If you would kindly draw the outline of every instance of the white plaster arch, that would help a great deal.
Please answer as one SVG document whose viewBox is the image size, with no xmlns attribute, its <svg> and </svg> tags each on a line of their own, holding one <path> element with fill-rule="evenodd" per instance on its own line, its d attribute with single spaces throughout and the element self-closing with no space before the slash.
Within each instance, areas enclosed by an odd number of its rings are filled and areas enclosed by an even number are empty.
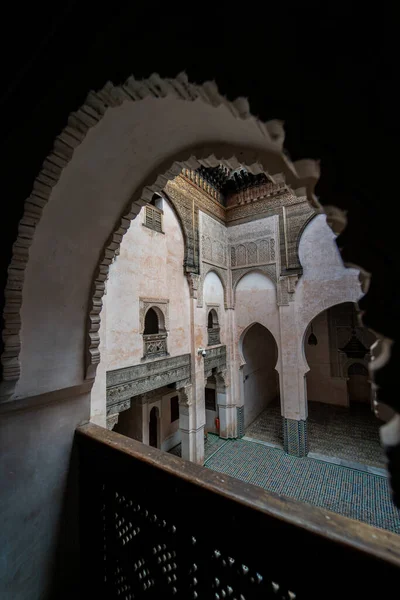
<svg viewBox="0 0 400 600">
<path fill-rule="evenodd" d="M 300 346 L 298 354 L 300 363 L 299 368 L 306 374 L 309 370 L 304 350 L 304 337 L 308 327 L 312 320 L 324 311 L 336 305 L 348 302 L 357 303 L 363 295 L 361 288 L 359 273 L 357 269 L 345 267 L 335 241 L 336 236 L 329 226 L 325 215 L 319 214 L 310 220 L 304 229 L 299 246 L 299 255 L 303 269 L 303 273 L 296 286 L 294 297 L 295 307 L 297 318 L 297 333 Z"/>
<path fill-rule="evenodd" d="M 99 359 L 99 336 L 100 314 L 108 268 L 131 221 L 155 193 L 160 193 L 168 180 L 176 176 L 184 167 L 194 169 L 201 165 L 212 166 L 222 162 L 232 167 L 243 164 L 252 172 L 268 171 L 270 177 L 283 172 L 288 184 L 299 193 L 306 191 L 309 201 L 316 204 L 313 189 L 320 173 L 315 161 L 299 161 L 294 165 L 282 152 L 282 136 L 275 137 L 277 123 L 265 124 L 250 115 L 247 101 L 241 98 L 231 104 L 219 94 L 215 84 L 191 85 L 184 74 L 173 80 L 162 80 L 154 74 L 146 81 L 138 82 L 131 77 L 119 88 L 108 83 L 99 93 L 90 92 L 84 105 L 69 116 L 67 126 L 55 141 L 53 151 L 46 159 L 26 203 L 9 270 L 6 290 L 2 396 L 17 398 L 80 384 L 86 379 L 93 380 Z M 86 347 L 86 369 L 83 359 Z"/>
<path fill-rule="evenodd" d="M 218 298 L 218 291 L 214 291 L 213 297 L 207 297 L 207 288 L 209 284 L 210 280 L 214 279 L 216 283 L 221 285 L 223 295 L 223 299 L 225 307 L 227 302 L 227 294 L 226 283 L 223 279 L 220 268 L 212 266 L 209 266 L 206 271 L 206 273 L 203 280 L 202 291 L 203 304 L 207 304 L 210 302 L 216 302 L 216 300 L 219 305 Z"/>
<path fill-rule="evenodd" d="M 259 325 L 263 327 L 272 337 L 275 343 L 277 354 L 277 360 L 275 366 L 274 364 L 274 369 L 280 373 L 278 366 L 280 362 L 280 354 L 281 354 L 279 345 L 277 342 L 276 338 L 269 328 L 261 322 L 257 321 L 254 321 L 248 325 L 242 332 L 239 339 L 238 346 L 239 368 L 242 368 L 246 363 L 243 352 L 243 342 L 248 331 L 255 325 Z"/>
<path fill-rule="evenodd" d="M 264 276 L 267 280 L 271 282 L 275 290 L 277 291 L 276 282 L 277 284 L 276 269 L 275 263 L 271 265 L 268 265 L 252 267 L 244 267 L 244 268 L 235 270 L 234 276 L 236 272 L 236 277 L 232 276 L 233 282 L 233 299 L 235 305 L 236 299 L 236 292 L 239 284 L 244 278 L 253 273 L 258 273 Z"/>
</svg>

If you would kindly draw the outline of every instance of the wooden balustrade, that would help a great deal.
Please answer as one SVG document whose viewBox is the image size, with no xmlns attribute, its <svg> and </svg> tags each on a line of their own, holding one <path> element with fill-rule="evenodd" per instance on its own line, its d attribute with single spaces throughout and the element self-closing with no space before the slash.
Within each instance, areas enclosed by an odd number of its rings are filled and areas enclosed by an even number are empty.
<svg viewBox="0 0 400 600">
<path fill-rule="evenodd" d="M 400 578 L 400 537 L 395 534 L 280 496 L 188 462 L 92 424 L 78 428 L 76 437 L 80 464 L 80 513 L 83 584 L 88 598 L 151 599 L 161 600 L 166 598 L 227 600 L 280 599 L 316 600 L 331 599 L 397 598 Z"/>
</svg>

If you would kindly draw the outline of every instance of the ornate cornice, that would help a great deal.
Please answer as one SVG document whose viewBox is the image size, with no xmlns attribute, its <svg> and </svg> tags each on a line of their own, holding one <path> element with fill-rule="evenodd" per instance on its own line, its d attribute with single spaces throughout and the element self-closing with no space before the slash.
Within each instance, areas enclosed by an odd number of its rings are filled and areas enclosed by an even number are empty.
<svg viewBox="0 0 400 600">
<path fill-rule="evenodd" d="M 178 381 L 186 380 L 190 379 L 191 373 L 191 361 L 190 354 L 186 354 L 175 357 L 167 358 L 111 371 L 107 372 L 106 377 L 107 399 L 107 414 L 113 414 L 121 411 L 117 408 L 123 403 L 129 402 L 132 397 L 172 384 Z"/>
</svg>

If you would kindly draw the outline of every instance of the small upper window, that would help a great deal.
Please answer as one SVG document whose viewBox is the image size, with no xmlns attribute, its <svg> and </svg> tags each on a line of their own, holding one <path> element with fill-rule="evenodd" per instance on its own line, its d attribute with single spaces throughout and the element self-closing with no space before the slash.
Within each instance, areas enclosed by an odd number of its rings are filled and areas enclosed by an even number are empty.
<svg viewBox="0 0 400 600">
<path fill-rule="evenodd" d="M 162 312 L 158 308 L 150 307 L 145 314 L 143 337 L 144 351 L 142 360 L 149 358 L 156 358 L 167 355 L 167 333 L 165 329 L 164 316 Z"/>
<path fill-rule="evenodd" d="M 163 205 L 163 198 L 155 193 L 151 201 L 145 208 L 145 214 L 144 225 L 149 228 L 155 231 L 159 232 L 163 232 L 162 227 Z"/>
<path fill-rule="evenodd" d="M 144 333 L 145 335 L 150 334 L 155 334 L 159 333 L 159 323 L 158 316 L 156 312 L 153 308 L 149 308 L 145 316 L 145 324 Z"/>
</svg>

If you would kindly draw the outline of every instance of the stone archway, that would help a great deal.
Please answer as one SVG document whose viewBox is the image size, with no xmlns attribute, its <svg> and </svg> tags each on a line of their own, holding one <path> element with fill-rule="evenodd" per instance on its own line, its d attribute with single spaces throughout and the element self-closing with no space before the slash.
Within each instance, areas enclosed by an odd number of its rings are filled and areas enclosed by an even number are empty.
<svg viewBox="0 0 400 600">
<path fill-rule="evenodd" d="M 13 395 L 31 395 L 93 380 L 99 359 L 99 338 L 100 314 L 108 268 L 131 221 L 145 204 L 184 168 L 197 168 L 201 165 L 212 166 L 223 162 L 233 168 L 243 163 L 252 172 L 268 171 L 269 175 L 282 174 L 293 189 L 305 188 L 310 201 L 314 203 L 313 188 L 318 177 L 318 167 L 314 161 L 291 163 L 282 151 L 282 126 L 277 122 L 263 124 L 252 116 L 244 98 L 231 103 L 221 96 L 214 84 L 192 85 L 183 74 L 175 80 L 162 80 L 156 75 L 141 83 L 131 78 L 120 87 L 109 84 L 98 93 L 90 92 L 83 106 L 69 117 L 68 125 L 56 140 L 53 151 L 46 159 L 26 204 L 10 268 L 6 294 L 3 365 L 4 375 L 2 395 L 9 398 Z M 44 365 L 37 347 L 45 347 L 48 361 Z M 49 241 L 56 233 L 50 261 L 47 251 Z M 188 272 L 196 272 L 196 261 L 193 257 L 193 265 L 187 264 Z M 82 364 L 82 355 L 86 355 L 86 364 Z"/>
<path fill-rule="evenodd" d="M 349 462 L 355 462 L 374 467 L 384 467 L 383 454 L 379 439 L 379 428 L 381 424 L 373 412 L 370 384 L 368 374 L 369 349 L 375 340 L 375 336 L 359 324 L 356 318 L 355 304 L 351 302 L 344 302 L 319 313 L 311 322 L 305 332 L 304 341 L 305 355 L 309 368 L 306 378 L 308 413 L 308 436 L 309 452 Z"/>
</svg>

